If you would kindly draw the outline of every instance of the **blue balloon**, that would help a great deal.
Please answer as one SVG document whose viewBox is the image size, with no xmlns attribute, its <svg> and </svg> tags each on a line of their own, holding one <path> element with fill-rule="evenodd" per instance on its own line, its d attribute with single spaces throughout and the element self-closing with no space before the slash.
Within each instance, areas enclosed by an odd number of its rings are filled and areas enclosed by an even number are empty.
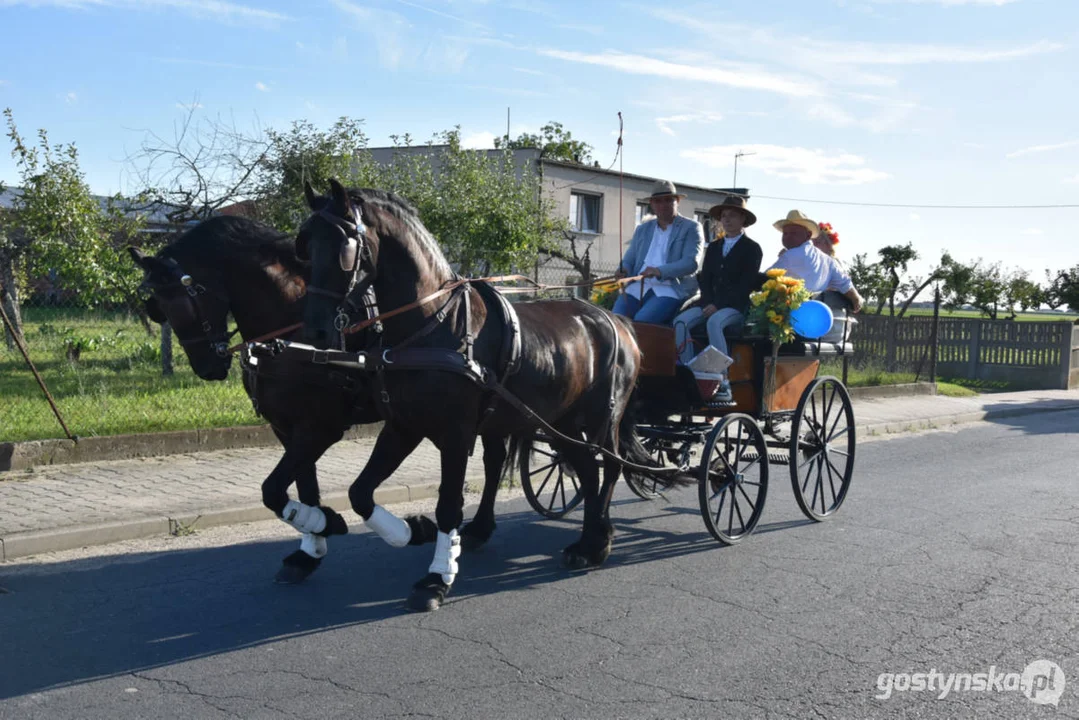
<svg viewBox="0 0 1079 720">
<path fill-rule="evenodd" d="M 809 300 L 802 303 L 796 310 L 792 311 L 790 317 L 792 327 L 797 334 L 808 339 L 817 339 L 829 332 L 833 324 L 833 315 L 831 310 L 825 303 L 815 300 Z"/>
</svg>

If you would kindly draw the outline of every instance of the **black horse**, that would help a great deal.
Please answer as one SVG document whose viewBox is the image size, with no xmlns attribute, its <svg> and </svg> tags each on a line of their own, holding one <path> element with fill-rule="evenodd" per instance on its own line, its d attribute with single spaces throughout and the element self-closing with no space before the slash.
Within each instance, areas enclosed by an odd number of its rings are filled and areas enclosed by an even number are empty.
<svg viewBox="0 0 1079 720">
<path fill-rule="evenodd" d="M 230 311 L 245 342 L 301 323 L 309 269 L 296 256 L 293 238 L 257 222 L 238 217 L 216 217 L 197 225 L 152 257 L 130 247 L 131 258 L 146 272 L 141 288 L 146 295 L 145 307 L 149 316 L 158 323 L 169 322 L 195 373 L 205 380 L 225 380 L 231 365 L 227 319 Z M 300 549 L 285 558 L 276 580 L 296 584 L 316 570 L 327 550 L 326 536 L 348 532 L 344 519 L 329 507 L 321 507 L 315 463 L 329 447 L 338 441 L 349 426 L 381 420 L 371 401 L 367 379 L 290 364 L 285 357 L 244 358 L 244 386 L 258 413 L 268 420 L 286 452 L 261 487 L 264 505 L 304 534 Z M 295 480 L 299 501 L 289 500 L 287 489 Z M 358 344 L 366 341 L 359 334 L 351 342 Z M 433 540 L 433 529 L 425 534 Z"/>
<path fill-rule="evenodd" d="M 374 190 L 347 190 L 332 180 L 330 197 L 316 197 L 308 184 L 304 191 L 313 213 L 299 230 L 296 249 L 300 257 L 310 259 L 312 291 L 305 313 L 305 339 L 319 347 L 338 345 L 345 295 L 373 285 L 384 319 L 383 350 L 367 354 L 374 359 L 375 398 L 386 420 L 373 452 L 349 493 L 353 509 L 388 543 L 399 547 L 409 540 L 409 527 L 374 502 L 374 491 L 426 437 L 441 451 L 441 480 L 436 515 L 438 534 L 435 557 L 428 574 L 414 585 L 408 604 L 414 610 L 439 608 L 456 576 L 466 463 L 478 433 L 483 436 L 487 484 L 512 467 L 514 450 L 527 453 L 537 422 L 494 388 L 498 383 L 573 443 L 556 437 L 551 443 L 578 475 L 584 497 L 584 525 L 581 538 L 563 550 L 563 563 L 572 569 L 601 565 L 610 553 L 613 534 L 607 511 L 621 467 L 618 461 L 605 456 L 603 488 L 593 450 L 579 441 L 583 438 L 642 465 L 651 465 L 626 412 L 638 375 L 640 354 L 631 323 L 582 301 L 541 301 L 515 304 L 518 325 L 495 292 L 482 292 L 482 285 L 461 282 L 412 207 L 397 196 Z M 661 487 L 693 480 L 686 476 L 651 474 Z M 515 326 L 519 327 L 519 355 L 506 354 L 515 344 Z"/>
</svg>

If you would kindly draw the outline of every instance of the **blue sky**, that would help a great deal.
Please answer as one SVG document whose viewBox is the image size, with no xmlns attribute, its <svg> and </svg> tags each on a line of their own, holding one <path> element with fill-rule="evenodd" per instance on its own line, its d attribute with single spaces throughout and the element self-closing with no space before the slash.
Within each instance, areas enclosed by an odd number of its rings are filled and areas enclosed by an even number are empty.
<svg viewBox="0 0 1079 720">
<path fill-rule="evenodd" d="M 133 177 L 125 158 L 138 148 L 145 129 L 168 136 L 193 101 L 206 116 L 231 118 L 239 128 L 282 127 L 302 117 L 324 127 L 342 114 L 363 119 L 373 145 L 389 144 L 389 134 L 409 133 L 420 140 L 458 124 L 468 142 L 480 147 L 504 131 L 509 106 L 513 135 L 556 119 L 595 147 L 595 157 L 606 166 L 614 157 L 618 110 L 626 117 L 624 170 L 707 186 L 730 186 L 734 152 L 755 152 L 739 161 L 738 184 L 751 188 L 751 206 L 762 220 L 751 234 L 769 251 L 779 249 L 778 234 L 768 224 L 794 206 L 836 227 L 845 256 L 911 240 L 929 261 L 947 249 L 961 259 L 982 258 L 1035 272 L 1078 264 L 1079 208 L 991 210 L 936 209 L 925 205 L 1079 205 L 1079 128 L 1076 124 L 1079 4 L 1073 0 L 791 0 L 670 4 L 536 0 L 236 0 L 0 0 L 0 23 L 7 61 L 0 66 L 0 106 L 11 107 L 25 136 L 44 126 L 54 141 L 76 141 L 92 189 L 102 193 L 130 190 Z M 6 151 L 0 155 L 0 181 L 16 181 L 15 167 Z M 822 204 L 826 201 L 914 204 L 913 209 Z"/>
</svg>

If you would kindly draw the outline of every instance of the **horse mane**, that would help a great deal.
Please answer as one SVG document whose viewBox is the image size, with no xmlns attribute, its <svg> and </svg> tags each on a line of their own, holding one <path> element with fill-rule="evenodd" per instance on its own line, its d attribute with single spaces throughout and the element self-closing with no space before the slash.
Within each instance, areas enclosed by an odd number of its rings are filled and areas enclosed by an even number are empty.
<svg viewBox="0 0 1079 720">
<path fill-rule="evenodd" d="M 416 239 L 419 251 L 425 256 L 431 269 L 450 277 L 455 275 L 438 242 L 422 222 L 417 209 L 406 199 L 394 193 L 381 190 L 367 188 L 357 189 L 353 188 L 348 190 L 350 200 L 359 206 L 366 224 L 372 227 L 379 236 L 389 236 L 402 239 L 403 235 L 398 228 L 390 225 L 391 219 L 402 225 Z"/>
<path fill-rule="evenodd" d="M 246 262 L 255 268 L 264 265 L 268 258 L 280 263 L 293 275 L 304 275 L 307 269 L 305 264 L 296 257 L 295 238 L 264 224 L 247 218 L 234 216 L 217 216 L 204 221 L 187 231 L 163 249 L 157 256 L 164 258 L 173 258 L 183 266 L 186 261 L 217 264 L 221 263 Z"/>
</svg>

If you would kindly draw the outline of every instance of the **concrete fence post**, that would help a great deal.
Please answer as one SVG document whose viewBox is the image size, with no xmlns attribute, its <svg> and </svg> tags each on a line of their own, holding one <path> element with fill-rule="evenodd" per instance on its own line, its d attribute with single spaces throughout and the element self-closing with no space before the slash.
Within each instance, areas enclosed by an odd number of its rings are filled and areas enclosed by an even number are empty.
<svg viewBox="0 0 1079 720">
<path fill-rule="evenodd" d="M 977 380 L 979 376 L 978 372 L 980 364 L 981 333 L 983 321 L 974 319 L 971 323 L 971 335 L 969 345 L 968 372 L 967 375 L 970 380 Z"/>
</svg>

